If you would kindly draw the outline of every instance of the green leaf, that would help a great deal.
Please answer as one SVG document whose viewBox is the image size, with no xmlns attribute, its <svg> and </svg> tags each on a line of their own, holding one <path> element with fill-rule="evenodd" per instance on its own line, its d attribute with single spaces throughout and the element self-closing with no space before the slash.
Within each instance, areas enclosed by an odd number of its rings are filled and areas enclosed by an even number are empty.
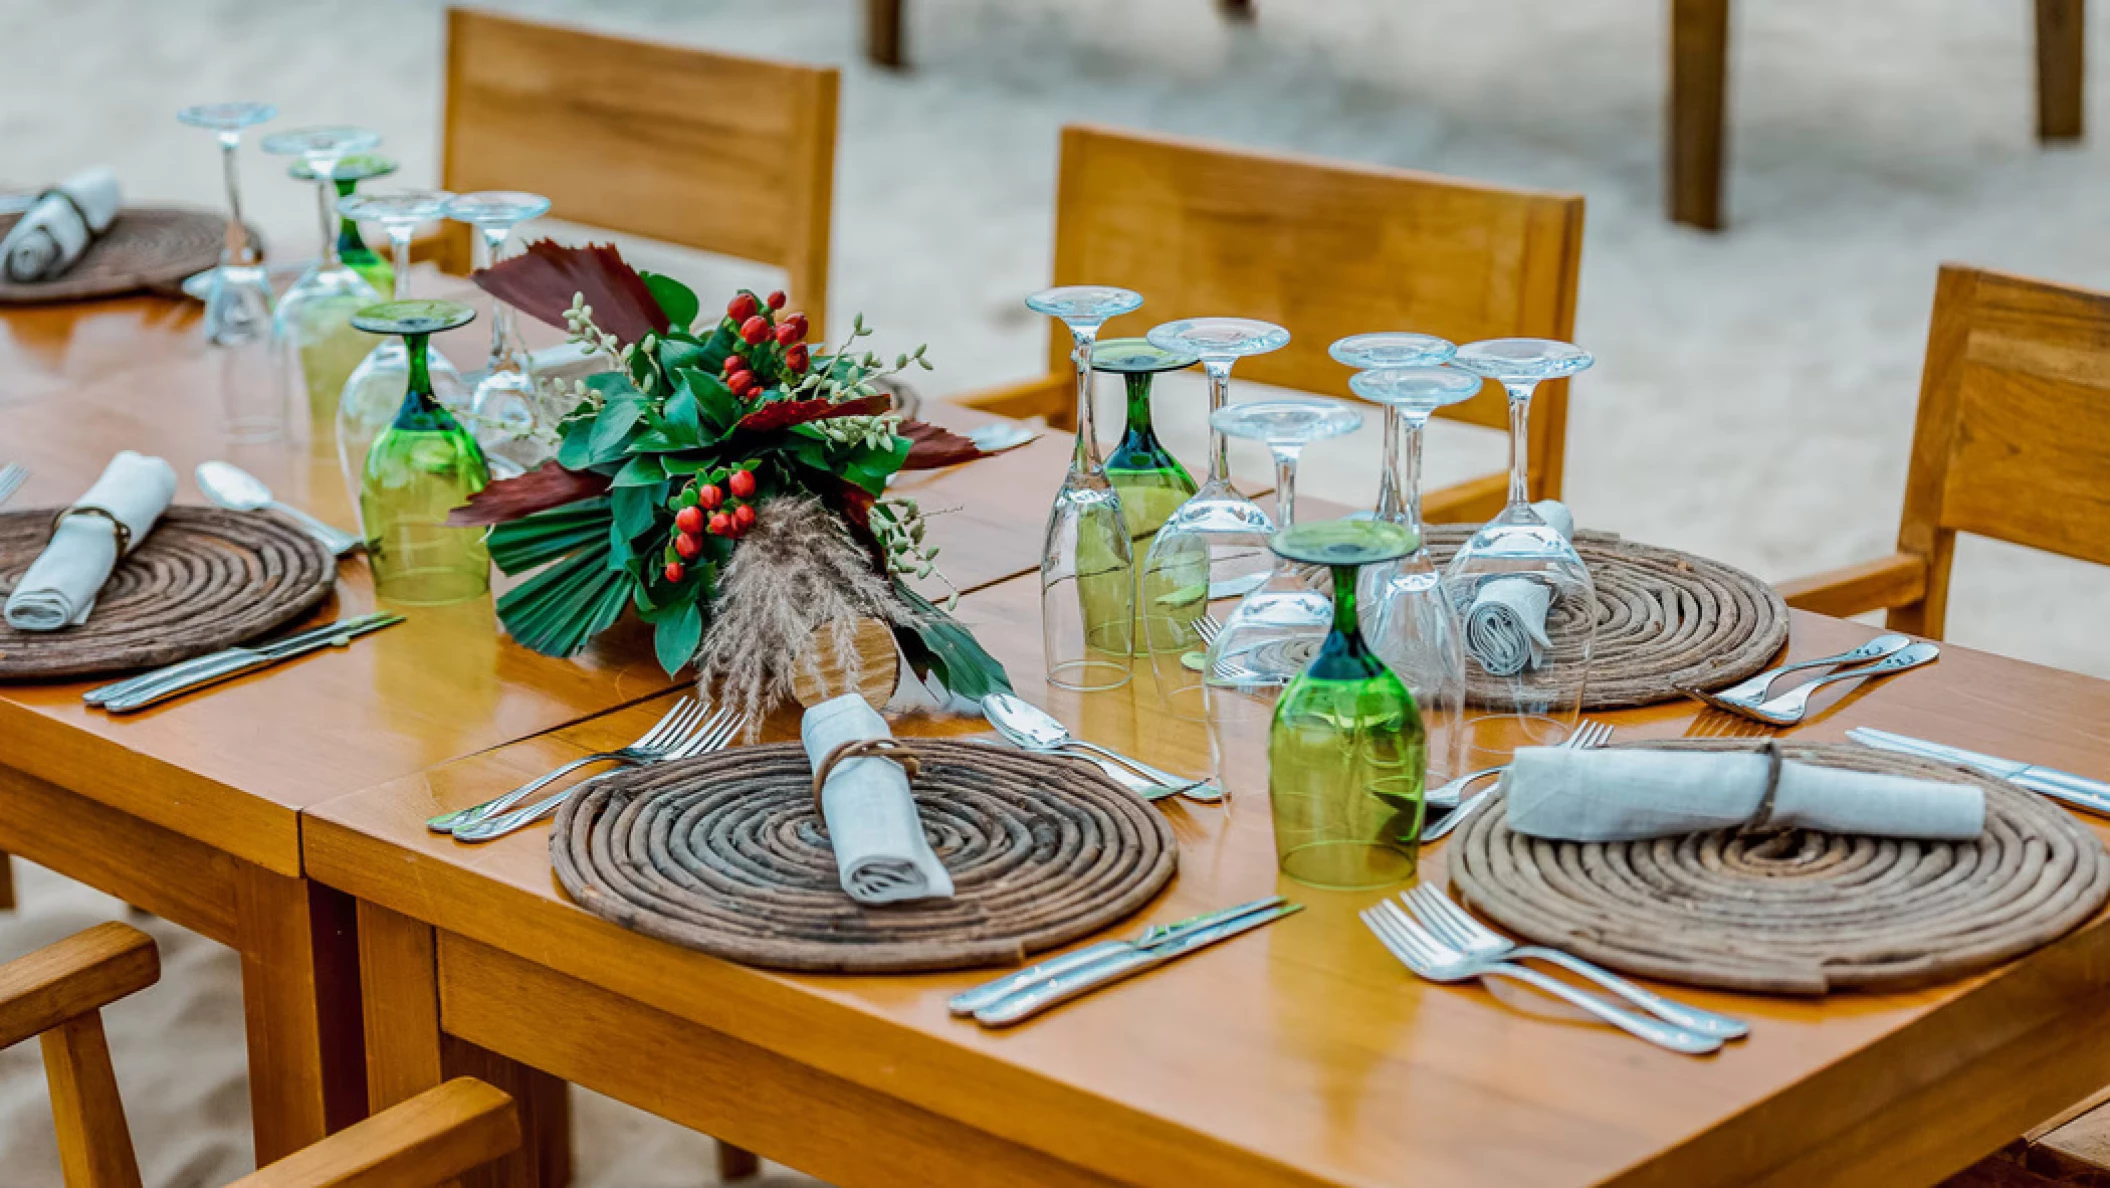
<svg viewBox="0 0 2110 1188">
<path fill-rule="evenodd" d="M 702 614 L 694 602 L 682 606 L 676 614 L 657 623 L 655 627 L 654 642 L 657 658 L 663 669 L 670 676 L 674 675 L 694 657 L 701 640 L 703 625 Z"/>
<path fill-rule="evenodd" d="M 596 423 L 595 418 L 580 418 L 569 423 L 557 456 L 559 464 L 570 470 L 584 470 L 592 465 L 591 442 Z"/>
<path fill-rule="evenodd" d="M 610 501 L 605 497 L 596 497 L 537 513 L 493 527 L 487 539 L 491 556 L 502 572 L 512 576 L 523 573 L 593 544 L 606 542 L 611 521 Z"/>
<path fill-rule="evenodd" d="M 715 443 L 729 433 L 746 411 L 744 405 L 718 377 L 694 368 L 681 370 L 677 377 L 677 389 L 689 393 L 696 405 L 702 440 Z"/>
<path fill-rule="evenodd" d="M 595 419 L 587 447 L 591 465 L 615 460 L 622 455 L 625 441 L 642 416 L 645 406 L 642 399 L 632 400 L 612 400 L 604 406 Z"/>
<path fill-rule="evenodd" d="M 668 400 L 663 408 L 664 422 L 661 431 L 670 441 L 686 441 L 691 448 L 701 444 L 701 412 L 695 392 L 684 384 Z"/>
<path fill-rule="evenodd" d="M 703 343 L 684 337 L 670 337 L 661 341 L 658 355 L 660 365 L 665 374 L 672 375 L 679 367 L 708 368 L 705 362 L 706 350 Z"/>
<path fill-rule="evenodd" d="M 630 486 L 613 488 L 610 495 L 612 515 L 611 536 L 611 547 L 627 553 L 630 542 L 653 526 L 655 506 L 664 499 L 662 493 L 654 486 Z"/>
<path fill-rule="evenodd" d="M 640 453 L 632 455 L 613 479 L 613 487 L 618 488 L 641 486 L 663 482 L 667 475 L 662 459 L 657 454 Z"/>
<path fill-rule="evenodd" d="M 600 558 L 593 550 L 588 550 L 542 571 L 499 598 L 496 607 L 502 624 L 518 643 L 546 656 L 567 657 L 578 654 L 592 637 L 614 623 L 628 599 L 630 579 L 624 572 L 607 570 L 596 563 Z"/>
<path fill-rule="evenodd" d="M 647 271 L 641 271 L 640 275 L 657 304 L 673 326 L 683 328 L 690 326 L 700 312 L 700 301 L 694 292 L 685 285 L 673 278 Z"/>
<path fill-rule="evenodd" d="M 920 675 L 931 674 L 953 694 L 976 702 L 990 692 L 1012 690 L 1004 667 L 979 644 L 965 627 L 897 579 L 894 583 L 895 593 L 917 613 L 914 626 L 895 628 L 895 634 L 912 666 Z"/>
</svg>

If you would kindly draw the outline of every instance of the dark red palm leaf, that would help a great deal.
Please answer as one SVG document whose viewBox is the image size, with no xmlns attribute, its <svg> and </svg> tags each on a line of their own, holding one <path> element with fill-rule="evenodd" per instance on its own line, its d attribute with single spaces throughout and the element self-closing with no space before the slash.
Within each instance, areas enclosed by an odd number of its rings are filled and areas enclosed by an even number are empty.
<svg viewBox="0 0 2110 1188">
<path fill-rule="evenodd" d="M 564 315 L 578 295 L 592 308 L 594 324 L 626 344 L 640 342 L 647 333 L 665 333 L 670 323 L 640 275 L 625 262 L 614 244 L 567 246 L 545 239 L 531 242 L 524 251 L 472 275 L 472 280 L 488 293 L 539 320 L 561 328 L 566 325 Z"/>
<path fill-rule="evenodd" d="M 601 494 L 610 487 L 610 477 L 589 471 L 570 471 L 551 459 L 536 470 L 514 477 L 494 481 L 470 497 L 468 503 L 451 511 L 446 523 L 458 526 L 492 525 L 513 521 L 535 513 Z"/>
<path fill-rule="evenodd" d="M 887 397 L 864 398 L 836 403 L 823 398 L 779 401 L 766 404 L 747 414 L 738 422 L 736 428 L 748 432 L 768 432 L 820 420 L 853 415 L 874 415 L 886 411 L 888 404 Z"/>
<path fill-rule="evenodd" d="M 929 423 L 911 420 L 902 422 L 898 431 L 912 442 L 903 470 L 923 470 L 943 468 L 984 457 L 992 456 L 966 437 Z"/>
</svg>

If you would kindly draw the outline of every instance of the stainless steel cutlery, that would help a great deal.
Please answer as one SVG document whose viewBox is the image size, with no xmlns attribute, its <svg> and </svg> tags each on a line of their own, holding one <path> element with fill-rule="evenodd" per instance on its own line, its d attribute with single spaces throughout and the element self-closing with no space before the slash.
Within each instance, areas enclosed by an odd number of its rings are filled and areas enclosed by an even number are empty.
<svg viewBox="0 0 2110 1188">
<path fill-rule="evenodd" d="M 2045 796 L 2097 814 L 2110 816 L 2110 784 L 2035 764 L 1991 756 L 1943 744 L 1861 726 L 1847 731 L 1848 739 L 1878 749 L 1924 757 L 1988 773 Z"/>
<path fill-rule="evenodd" d="M 86 703 L 116 713 L 132 712 L 196 689 L 324 648 L 347 645 L 355 638 L 404 621 L 402 615 L 380 612 L 339 620 L 271 643 L 231 648 L 89 690 L 82 697 Z"/>
<path fill-rule="evenodd" d="M 16 492 L 28 478 L 30 472 L 19 463 L 9 463 L 0 467 L 0 504 L 5 504 Z"/>
<path fill-rule="evenodd" d="M 1871 639 L 1856 648 L 1834 655 L 1785 664 L 1762 672 L 1732 686 L 1711 692 L 1694 687 L 1681 687 L 1681 691 L 1696 699 L 1734 713 L 1745 707 L 1763 703 L 1773 684 L 1782 676 L 1792 672 L 1816 668 L 1856 665 L 1884 658 L 1910 645 L 1913 640 L 1901 634 L 1887 633 Z"/>
<path fill-rule="evenodd" d="M 1173 924 L 1148 926 L 1132 940 L 1107 940 L 1083 947 L 1004 976 L 953 996 L 947 1004 L 954 1015 L 966 1016 L 990 1006 L 1009 995 L 1033 987 L 1063 973 L 1083 968 L 1114 956 L 1178 940 L 1188 934 L 1284 904 L 1285 898 L 1277 895 L 1197 915 Z"/>
<path fill-rule="evenodd" d="M 246 471 L 225 461 L 208 461 L 198 465 L 194 472 L 195 481 L 207 498 L 220 507 L 237 511 L 273 510 L 292 519 L 329 549 L 333 555 L 343 556 L 359 548 L 363 543 L 357 535 L 336 528 L 305 512 L 276 500 L 268 486 Z"/>
<path fill-rule="evenodd" d="M 1809 711 L 1809 701 L 1816 691 L 1828 685 L 1891 675 L 1928 664 L 1939 658 L 1939 648 L 1931 642 L 1914 642 L 1900 635 L 1886 633 L 1848 652 L 1777 668 L 1722 691 L 1711 693 L 1688 687 L 1681 691 L 1718 709 L 1772 726 L 1790 726 L 1800 723 Z M 1777 676 L 1797 669 L 1858 664 L 1820 677 L 1769 699 L 1762 696 Z"/>
<path fill-rule="evenodd" d="M 1425 800 L 1425 814 L 1432 808 L 1447 807 L 1448 811 L 1440 818 L 1432 820 L 1426 816 L 1420 840 L 1425 844 L 1440 840 L 1456 829 L 1488 800 L 1486 792 L 1468 802 L 1460 803 L 1464 787 L 1473 781 L 1506 771 L 1507 764 L 1458 777 L 1429 794 Z M 1613 725 L 1597 719 L 1584 719 L 1559 747 L 1574 749 L 1592 749 L 1606 745 L 1614 732 Z"/>
<path fill-rule="evenodd" d="M 600 762 L 613 762 L 629 766 L 651 763 L 705 731 L 708 708 L 694 697 L 683 697 L 651 728 L 632 743 L 612 751 L 596 752 L 567 762 L 549 772 L 496 798 L 468 808 L 435 816 L 426 822 L 430 831 L 449 834 L 457 827 L 505 812 L 550 783 L 578 769 Z"/>
<path fill-rule="evenodd" d="M 1205 803 L 1221 802 L 1223 795 L 1221 788 L 1206 780 L 1192 780 L 1173 774 L 1094 743 L 1074 737 L 1063 723 L 1042 709 L 1010 693 L 992 692 L 980 701 L 984 716 L 1005 740 L 1022 749 L 1046 753 L 1065 750 L 1081 751 L 1121 766 L 1165 789 L 1167 793 Z"/>
</svg>

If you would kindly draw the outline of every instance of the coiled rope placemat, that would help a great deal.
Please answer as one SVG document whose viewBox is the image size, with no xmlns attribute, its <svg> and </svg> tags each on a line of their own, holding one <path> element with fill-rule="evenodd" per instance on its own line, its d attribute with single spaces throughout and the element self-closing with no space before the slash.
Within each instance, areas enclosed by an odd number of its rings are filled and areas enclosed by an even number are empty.
<svg viewBox="0 0 2110 1188">
<path fill-rule="evenodd" d="M 1788 639 L 1788 607 L 1770 586 L 1741 570 L 1687 553 L 1635 543 L 1606 532 L 1577 531 L 1574 542 L 1594 581 L 1597 604 L 1597 626 L 1584 694 L 1584 709 L 1614 709 L 1678 700 L 1682 684 L 1713 691 L 1764 670 Z M 1443 525 L 1427 528 L 1428 545 L 1438 567 L 1442 566 L 1473 531 L 1470 525 Z M 1573 661 L 1579 650 L 1565 645 L 1560 624 L 1580 610 L 1570 602 L 1555 602 L 1549 625 L 1556 662 Z M 1477 671 L 1469 678 L 1468 698 L 1478 704 L 1497 704 L 1504 684 Z"/>
<path fill-rule="evenodd" d="M 71 269 L 51 281 L 18 284 L 0 275 L 0 304 L 30 304 L 111 297 L 151 288 L 167 288 L 179 296 L 182 279 L 216 265 L 226 237 L 228 221 L 224 214 L 188 207 L 122 207 L 106 234 L 87 248 Z M 0 217 L 0 236 L 4 236 L 19 216 Z"/>
<path fill-rule="evenodd" d="M 1678 982 L 1748 991 L 1816 995 L 1839 989 L 1900 990 L 1960 977 L 2049 943 L 2091 916 L 2110 896 L 2110 858 L 2090 830 L 2050 803 L 1999 779 L 1934 762 L 1845 744 L 1782 746 L 1784 758 L 1853 770 L 1978 785 L 1986 792 L 1986 830 L 1975 842 L 1940 842 L 1824 834 L 1802 830 L 1755 832 L 1726 829 L 1649 841 L 1610 843 L 1554 842 L 1511 832 L 1499 803 L 1474 815 L 1450 845 L 1449 884 L 1468 904 L 1514 933 L 1626 972 Z M 1759 749 L 1765 743 L 1746 740 L 1682 740 L 1648 747 L 1724 751 Z"/>
<path fill-rule="evenodd" d="M 51 632 L 20 632 L 0 622 L 0 681 L 38 680 L 101 674 L 170 664 L 251 640 L 305 615 L 329 595 L 336 577 L 336 559 L 314 537 L 275 513 L 178 506 L 169 508 L 145 540 L 119 562 L 85 623 Z M 10 592 L 50 540 L 55 508 L 0 513 L 0 599 Z"/>
<path fill-rule="evenodd" d="M 1158 811 L 1112 782 L 1090 763 L 979 744 L 918 738 L 908 741 L 921 760 L 913 791 L 926 833 L 955 884 L 955 897 L 867 907 L 844 893 L 812 792 L 813 771 L 797 743 L 764 744 L 619 773 L 587 784 L 559 811 L 551 840 L 552 860 L 563 887 L 583 908 L 628 929 L 745 964 L 810 972 L 910 971 L 1007 964 L 1108 926 L 1142 908 L 1172 877 L 1178 860 L 1174 836 Z"/>
</svg>

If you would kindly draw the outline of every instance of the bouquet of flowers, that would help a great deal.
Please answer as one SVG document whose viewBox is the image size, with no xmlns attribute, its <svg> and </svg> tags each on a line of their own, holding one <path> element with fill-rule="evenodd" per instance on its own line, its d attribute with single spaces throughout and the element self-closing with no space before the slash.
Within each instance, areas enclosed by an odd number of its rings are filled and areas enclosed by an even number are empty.
<svg viewBox="0 0 2110 1188">
<path fill-rule="evenodd" d="M 905 582 L 936 574 L 921 514 L 914 502 L 885 496 L 886 479 L 899 470 L 945 467 L 984 456 L 972 441 L 894 412 L 887 377 L 925 362 L 923 346 L 888 363 L 857 346 L 871 333 L 859 318 L 840 345 L 809 345 L 806 317 L 784 311 L 784 294 L 737 293 L 719 315 L 704 317 L 696 294 L 673 278 L 632 270 L 612 246 L 565 247 L 546 240 L 474 276 L 480 287 L 532 316 L 568 328 L 574 342 L 606 356 L 611 370 L 575 382 L 555 459 L 524 475 L 491 483 L 452 515 L 450 523 L 488 526 L 491 557 L 507 575 L 538 571 L 497 601 L 499 619 L 518 642 L 546 655 L 572 656 L 629 610 L 653 626 L 657 659 L 670 674 L 696 660 L 699 681 L 752 721 L 790 694 L 798 665 L 814 663 L 813 641 L 854 685 L 859 621 L 886 622 L 913 670 L 970 699 L 1009 685 L 1003 669 L 961 625 Z"/>
</svg>

